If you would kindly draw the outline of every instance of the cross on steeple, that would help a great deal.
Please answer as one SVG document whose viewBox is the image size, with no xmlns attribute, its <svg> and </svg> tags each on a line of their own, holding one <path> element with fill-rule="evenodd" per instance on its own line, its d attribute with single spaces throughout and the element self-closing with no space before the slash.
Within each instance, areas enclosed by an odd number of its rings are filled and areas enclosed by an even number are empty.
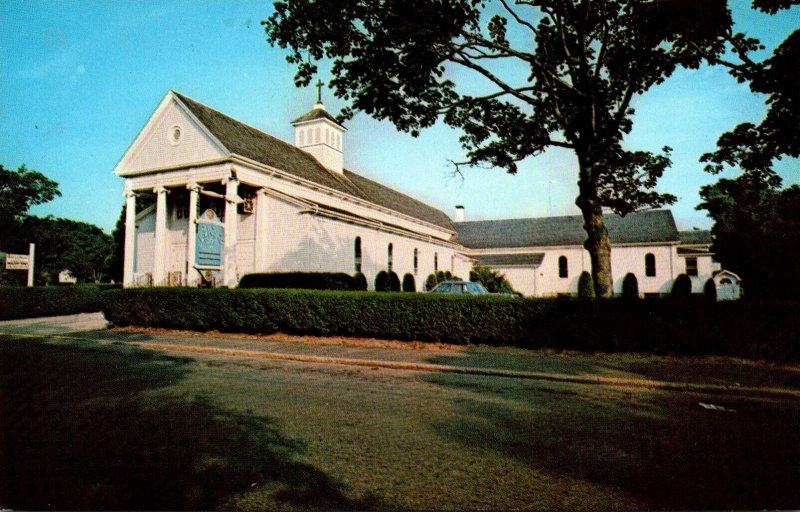
<svg viewBox="0 0 800 512">
<path fill-rule="evenodd" d="M 321 90 L 323 85 L 324 85 L 322 81 L 319 78 L 316 86 L 318 89 L 318 99 L 317 103 L 322 104 L 321 95 Z"/>
</svg>

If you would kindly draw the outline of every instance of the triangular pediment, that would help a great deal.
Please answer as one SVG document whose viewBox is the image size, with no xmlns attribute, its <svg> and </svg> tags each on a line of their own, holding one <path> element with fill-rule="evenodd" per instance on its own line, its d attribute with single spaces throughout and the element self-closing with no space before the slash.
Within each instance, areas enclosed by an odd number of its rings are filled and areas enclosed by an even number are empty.
<svg viewBox="0 0 800 512">
<path fill-rule="evenodd" d="M 115 168 L 115 173 L 121 176 L 139 174 L 183 166 L 200 164 L 228 156 L 229 152 L 224 146 L 192 113 L 173 92 L 169 91 Z"/>
</svg>

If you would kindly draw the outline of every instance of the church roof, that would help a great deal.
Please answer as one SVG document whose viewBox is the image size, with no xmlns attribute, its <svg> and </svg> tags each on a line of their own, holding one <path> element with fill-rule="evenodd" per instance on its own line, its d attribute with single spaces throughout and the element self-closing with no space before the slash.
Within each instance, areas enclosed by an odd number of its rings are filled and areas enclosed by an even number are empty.
<svg viewBox="0 0 800 512">
<path fill-rule="evenodd" d="M 711 232 L 708 230 L 693 230 L 689 231 L 679 231 L 680 242 L 685 245 L 704 245 L 713 243 Z"/>
<path fill-rule="evenodd" d="M 499 220 L 460 222 L 454 224 L 458 233 L 458 241 L 466 247 L 474 249 L 536 247 L 571 245 L 582 245 L 586 238 L 586 233 L 583 228 L 583 220 L 581 216 L 561 216 L 559 217 L 511 219 Z M 629 214 L 624 217 L 614 214 L 605 214 L 604 218 L 612 244 L 622 244 L 679 242 L 679 235 L 671 211 L 667 210 L 649 210 Z"/>
<path fill-rule="evenodd" d="M 451 231 L 455 230 L 449 217 L 441 211 L 390 188 L 345 169 L 341 175 L 327 169 L 308 153 L 288 143 L 250 126 L 181 94 L 172 91 L 197 118 L 230 152 L 278 169 L 298 177 L 395 211 Z M 323 109 L 316 109 L 328 115 Z"/>
<path fill-rule="evenodd" d="M 310 121 L 318 119 L 327 119 L 338 125 L 343 127 L 342 123 L 338 120 L 332 115 L 323 108 L 315 108 L 295 119 L 290 123 L 293 125 L 298 124 L 304 122 Z"/>
<path fill-rule="evenodd" d="M 539 252 L 535 253 L 507 254 L 498 254 L 476 255 L 475 257 L 481 265 L 502 267 L 505 266 L 539 266 L 542 262 L 544 257 L 544 253 Z"/>
</svg>

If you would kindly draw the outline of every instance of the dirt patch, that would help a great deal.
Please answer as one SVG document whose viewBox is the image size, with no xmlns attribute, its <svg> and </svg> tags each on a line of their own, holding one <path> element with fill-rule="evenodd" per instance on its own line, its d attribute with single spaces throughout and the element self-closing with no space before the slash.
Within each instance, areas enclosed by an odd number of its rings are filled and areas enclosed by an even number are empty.
<svg viewBox="0 0 800 512">
<path fill-rule="evenodd" d="M 189 336 L 206 337 L 210 336 L 220 338 L 257 340 L 270 341 L 293 342 L 324 346 L 341 346 L 411 350 L 419 350 L 453 352 L 462 352 L 466 350 L 467 345 L 458 345 L 435 342 L 388 340 L 385 339 L 333 336 L 318 336 L 285 334 L 280 332 L 267 334 L 228 333 L 217 331 L 211 331 L 203 332 L 162 328 L 122 327 L 114 327 L 110 331 L 129 333 L 164 334 L 177 334 Z"/>
</svg>

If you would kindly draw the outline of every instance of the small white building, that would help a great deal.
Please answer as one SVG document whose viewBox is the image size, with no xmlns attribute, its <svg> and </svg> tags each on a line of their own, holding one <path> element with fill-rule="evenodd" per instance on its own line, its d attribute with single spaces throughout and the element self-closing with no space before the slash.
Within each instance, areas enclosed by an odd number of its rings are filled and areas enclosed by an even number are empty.
<svg viewBox="0 0 800 512">
<path fill-rule="evenodd" d="M 439 210 L 343 167 L 346 128 L 327 112 L 321 102 L 294 121 L 294 144 L 285 142 L 174 91 L 169 91 L 114 170 L 124 179 L 127 202 L 124 286 L 196 286 L 202 283 L 235 287 L 243 275 L 254 272 L 287 271 L 364 272 L 371 289 L 380 270 L 412 275 L 420 291 L 427 275 L 440 270 L 466 277 L 475 262 L 502 271 L 516 289 L 526 295 L 545 296 L 576 293 L 580 272 L 590 271 L 590 259 L 583 247 L 585 237 L 580 216 L 469 222 L 455 222 Z M 668 294 L 675 276 L 685 272 L 692 277 L 693 291 L 702 292 L 704 282 L 720 267 L 711 260 L 710 239 L 682 239 L 668 210 L 652 210 L 626 216 L 606 215 L 612 246 L 612 270 L 616 294 L 626 273 L 636 274 L 642 294 Z M 141 194 L 154 194 L 153 205 L 137 213 L 135 197 Z"/>
</svg>

